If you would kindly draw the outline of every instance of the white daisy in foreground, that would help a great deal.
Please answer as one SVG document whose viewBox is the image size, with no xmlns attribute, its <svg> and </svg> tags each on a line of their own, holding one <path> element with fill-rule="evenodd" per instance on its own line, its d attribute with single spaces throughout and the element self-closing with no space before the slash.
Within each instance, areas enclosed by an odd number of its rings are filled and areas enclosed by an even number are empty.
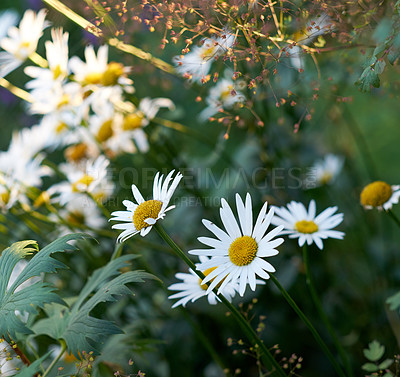
<svg viewBox="0 0 400 377">
<path fill-rule="evenodd" d="M 6 51 L 0 52 L 0 77 L 3 77 L 18 67 L 32 55 L 36 52 L 37 45 L 45 27 L 49 24 L 45 22 L 46 10 L 42 9 L 37 14 L 32 10 L 27 10 L 24 15 L 19 25 L 19 28 L 12 26 L 8 31 L 8 37 L 3 38 L 0 42 L 0 46 Z"/>
<path fill-rule="evenodd" d="M 221 229 L 208 220 L 203 220 L 204 226 L 218 238 L 198 237 L 199 242 L 211 247 L 211 249 L 197 249 L 189 251 L 189 254 L 211 256 L 210 260 L 202 263 L 197 267 L 201 272 L 211 268 L 217 267 L 205 277 L 201 284 L 211 282 L 206 293 L 218 286 L 218 293 L 222 293 L 227 284 L 239 282 L 239 293 L 242 297 L 248 283 L 254 292 L 257 283 L 256 276 L 269 280 L 269 272 L 275 272 L 274 267 L 262 258 L 278 255 L 277 247 L 284 242 L 282 238 L 273 239 L 282 231 L 283 226 L 279 226 L 268 233 L 266 233 L 275 210 L 270 209 L 266 216 L 267 203 L 264 204 L 257 218 L 254 228 L 253 223 L 252 203 L 250 194 L 246 195 L 245 205 L 240 196 L 236 193 L 236 203 L 240 227 L 229 205 L 225 200 L 221 198 L 220 216 L 226 231 Z"/>
<path fill-rule="evenodd" d="M 361 203 L 365 209 L 369 209 L 376 208 L 379 210 L 389 210 L 392 208 L 393 204 L 397 204 L 399 202 L 400 194 L 400 185 L 390 185 L 385 182 L 381 181 L 375 181 L 365 186 L 361 193 L 360 198 Z"/>
<path fill-rule="evenodd" d="M 316 161 L 307 174 L 307 188 L 313 188 L 325 185 L 330 184 L 334 181 L 341 171 L 344 163 L 344 158 L 333 154 L 328 154 L 321 160 Z"/>
<path fill-rule="evenodd" d="M 163 183 L 164 176 L 157 173 L 154 179 L 153 190 L 153 199 L 145 201 L 138 189 L 136 185 L 132 185 L 132 192 L 137 204 L 125 199 L 123 203 L 127 210 L 125 211 L 115 211 L 110 215 L 115 216 L 109 220 L 116 221 L 121 221 L 124 223 L 112 225 L 112 229 L 124 229 L 116 241 L 123 242 L 134 235 L 140 232 L 141 236 L 147 235 L 157 221 L 164 218 L 166 212 L 174 208 L 174 205 L 168 207 L 171 198 L 180 181 L 183 177 L 181 173 L 177 173 L 171 184 L 170 184 L 174 170 L 172 170 L 166 177 Z"/>
<path fill-rule="evenodd" d="M 316 217 L 316 205 L 314 200 L 310 200 L 308 211 L 302 203 L 293 201 L 287 205 L 287 208 L 283 207 L 274 207 L 276 215 L 272 218 L 271 223 L 277 225 L 281 225 L 285 229 L 280 233 L 289 235 L 289 238 L 299 238 L 298 243 L 301 248 L 306 242 L 309 246 L 314 242 L 320 250 L 324 249 L 322 239 L 332 238 L 343 239 L 345 233 L 331 229 L 339 225 L 343 220 L 343 214 L 334 214 L 337 210 L 337 206 L 327 208 Z"/>
<path fill-rule="evenodd" d="M 235 40 L 235 35 L 225 28 L 219 37 L 206 38 L 201 41 L 200 46 L 196 46 L 187 54 L 174 57 L 174 61 L 177 66 L 176 68 L 177 72 L 187 78 L 196 82 L 201 82 L 208 81 L 207 76 L 211 67 L 212 62 L 220 56 L 224 55 L 232 46 Z"/>
<path fill-rule="evenodd" d="M 193 302 L 202 297 L 207 296 L 209 304 L 214 305 L 220 300 L 213 291 L 208 291 L 208 284 L 202 284 L 201 280 L 193 270 L 189 269 L 189 273 L 178 273 L 174 276 L 178 279 L 182 280 L 182 282 L 173 284 L 167 288 L 170 290 L 175 291 L 180 291 L 168 297 L 170 299 L 180 299 L 171 307 L 174 308 L 180 305 L 185 306 L 189 301 Z M 230 302 L 238 290 L 238 282 L 231 282 L 225 286 L 221 294 Z M 210 273 L 217 267 L 212 268 L 202 271 L 206 276 Z M 204 256 L 200 256 L 200 262 L 206 262 L 210 259 Z"/>
</svg>

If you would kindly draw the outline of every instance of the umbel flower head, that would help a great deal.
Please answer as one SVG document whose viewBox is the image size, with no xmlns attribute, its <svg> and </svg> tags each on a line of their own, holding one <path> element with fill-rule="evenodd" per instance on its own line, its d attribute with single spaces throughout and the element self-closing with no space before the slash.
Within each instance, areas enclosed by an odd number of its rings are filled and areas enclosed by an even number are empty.
<svg viewBox="0 0 400 377">
<path fill-rule="evenodd" d="M 360 201 L 366 210 L 367 209 L 377 208 L 379 210 L 388 210 L 392 208 L 393 204 L 397 204 L 399 202 L 400 194 L 400 185 L 394 185 L 392 186 L 383 181 L 375 181 L 365 186 L 361 193 L 360 197 Z"/>
<path fill-rule="evenodd" d="M 147 235 L 158 220 L 164 218 L 166 212 L 176 207 L 174 206 L 168 206 L 170 200 L 174 192 L 183 176 L 178 172 L 170 185 L 174 171 L 173 169 L 166 177 L 163 183 L 163 177 L 158 171 L 154 179 L 153 190 L 153 199 L 145 201 L 138 189 L 136 185 L 132 185 L 132 193 L 137 203 L 124 199 L 123 203 L 127 210 L 125 211 L 115 211 L 110 215 L 115 216 L 109 220 L 116 221 L 122 221 L 122 223 L 113 225 L 112 229 L 124 229 L 116 241 L 123 242 L 134 235 L 140 232 L 141 236 Z"/>
<path fill-rule="evenodd" d="M 337 207 L 330 207 L 326 209 L 316 217 L 316 205 L 314 200 L 311 200 L 307 211 L 306 207 L 301 203 L 293 201 L 288 204 L 287 208 L 283 207 L 274 207 L 276 215 L 272 218 L 271 223 L 275 225 L 282 225 L 284 229 L 281 234 L 287 234 L 291 238 L 298 238 L 298 243 L 301 248 L 306 242 L 309 246 L 314 242 L 320 250 L 324 249 L 322 239 L 331 238 L 342 239 L 345 233 L 331 229 L 339 225 L 343 220 L 343 214 L 333 214 L 337 211 Z"/>
<path fill-rule="evenodd" d="M 251 196 L 247 193 L 245 203 L 237 193 L 236 196 L 236 203 L 239 221 L 238 223 L 228 203 L 223 198 L 221 201 L 220 216 L 225 229 L 224 231 L 208 220 L 203 220 L 204 226 L 218 238 L 198 237 L 200 242 L 212 248 L 210 249 L 198 249 L 189 251 L 189 254 L 209 256 L 210 260 L 199 264 L 198 269 L 202 271 L 212 268 L 216 268 L 208 274 L 202 282 L 204 284 L 211 282 L 208 287 L 207 293 L 218 286 L 218 293 L 222 293 L 227 284 L 239 283 L 239 293 L 242 297 L 248 284 L 254 292 L 257 283 L 256 276 L 266 279 L 270 278 L 268 272 L 275 272 L 274 267 L 262 258 L 278 255 L 277 247 L 283 242 L 282 238 L 273 239 L 282 231 L 283 226 L 279 226 L 266 234 L 274 212 L 271 208 L 266 216 L 267 203 L 264 204 L 253 228 L 253 216 Z"/>
<path fill-rule="evenodd" d="M 214 305 L 220 300 L 214 292 L 208 290 L 208 284 L 202 284 L 202 281 L 192 269 L 189 269 L 189 273 L 178 273 L 174 276 L 183 282 L 173 284 L 167 289 L 178 292 L 168 297 L 170 299 L 180 299 L 175 303 L 173 304 L 172 309 L 180 305 L 185 306 L 189 301 L 193 302 L 202 297 L 207 296 L 209 304 Z M 221 293 L 229 302 L 234 297 L 239 286 L 236 281 L 225 285 Z M 216 269 L 215 267 L 202 271 L 205 276 L 206 276 Z M 209 259 L 209 258 L 205 256 L 200 256 L 200 262 L 206 263 Z"/>
</svg>

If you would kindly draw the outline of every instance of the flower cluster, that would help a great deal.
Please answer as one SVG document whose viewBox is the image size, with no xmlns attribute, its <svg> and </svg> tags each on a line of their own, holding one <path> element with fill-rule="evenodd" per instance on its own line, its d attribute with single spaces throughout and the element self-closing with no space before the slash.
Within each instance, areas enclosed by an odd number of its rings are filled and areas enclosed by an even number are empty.
<svg viewBox="0 0 400 377">
<path fill-rule="evenodd" d="M 4 212 L 19 204 L 39 206 L 43 204 L 59 206 L 57 215 L 53 208 L 51 218 L 57 222 L 62 219 L 62 228 L 69 224 L 69 228 L 83 226 L 97 229 L 105 224 L 97 203 L 104 203 L 114 192 L 111 174 L 111 160 L 125 153 L 146 153 L 149 149 L 148 137 L 144 129 L 156 115 L 161 108 L 174 109 L 174 103 L 168 98 L 142 98 L 136 106 L 126 97 L 135 92 L 133 81 L 129 76 L 131 68 L 108 59 L 109 47 L 104 45 L 95 50 L 95 46 L 89 45 L 84 50 L 84 59 L 69 55 L 69 34 L 61 28 L 51 28 L 51 39 L 44 42 L 46 59 L 36 53 L 44 29 L 51 25 L 46 19 L 46 10 L 36 12 L 27 9 L 18 26 L 14 26 L 17 17 L 12 11 L 1 15 L 0 45 L 3 50 L 0 54 L 0 76 L 4 77 L 25 63 L 24 73 L 30 78 L 25 87 L 29 90 L 28 113 L 40 116 L 39 123 L 15 133 L 7 151 L 0 152 L 0 209 Z M 62 151 L 65 160 L 55 168 L 47 156 L 56 151 Z M 51 185 L 45 184 L 43 177 L 50 177 Z"/>
<path fill-rule="evenodd" d="M 258 284 L 264 284 L 264 280 L 269 279 L 269 274 L 275 272 L 275 268 L 265 260 L 278 254 L 277 247 L 283 243 L 283 238 L 275 238 L 280 235 L 288 234 L 290 238 L 299 238 L 299 245 L 315 243 L 319 249 L 323 248 L 322 239 L 331 238 L 343 239 L 344 233 L 332 229 L 343 221 L 343 214 L 334 214 L 338 207 L 329 207 L 316 217 L 316 202 L 311 200 L 308 212 L 302 203 L 292 202 L 288 204 L 288 209 L 275 207 L 268 209 L 268 202 L 264 203 L 254 223 L 253 218 L 253 206 L 251 197 L 248 193 L 244 200 L 236 193 L 237 218 L 225 199 L 221 200 L 220 216 L 223 225 L 223 229 L 205 218 L 202 223 L 216 238 L 204 237 L 197 238 L 201 243 L 209 247 L 208 249 L 193 249 L 187 253 L 199 256 L 200 260 L 195 269 L 204 274 L 204 279 L 199 278 L 194 270 L 189 269 L 189 273 L 177 273 L 175 277 L 183 282 L 171 285 L 169 289 L 178 292 L 170 296 L 171 299 L 179 299 L 173 307 L 179 306 L 206 296 L 210 304 L 216 304 L 219 300 L 217 295 L 221 294 L 230 301 L 236 292 L 243 296 L 248 285 L 253 292 Z M 157 172 L 153 186 L 153 199 L 145 200 L 136 186 L 132 184 L 132 191 L 136 204 L 126 199 L 123 203 L 128 210 L 113 212 L 110 220 L 122 222 L 111 226 L 115 229 L 123 229 L 117 240 L 123 242 L 139 232 L 143 236 L 148 234 L 157 221 L 164 218 L 167 211 L 175 207 L 168 204 L 182 177 L 179 172 L 172 180 L 174 170 L 165 177 Z M 268 231 L 271 224 L 277 225 Z"/>
</svg>

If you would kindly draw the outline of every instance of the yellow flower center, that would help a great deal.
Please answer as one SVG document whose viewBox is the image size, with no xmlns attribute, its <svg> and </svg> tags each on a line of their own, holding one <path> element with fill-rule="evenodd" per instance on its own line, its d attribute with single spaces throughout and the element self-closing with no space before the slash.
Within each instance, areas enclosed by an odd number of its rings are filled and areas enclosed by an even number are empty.
<svg viewBox="0 0 400 377">
<path fill-rule="evenodd" d="M 319 229 L 317 224 L 313 221 L 302 220 L 295 223 L 295 228 L 298 232 L 306 234 L 309 234 L 317 232 L 318 230 Z"/>
<path fill-rule="evenodd" d="M 66 105 L 68 105 L 70 101 L 70 96 L 67 94 L 63 94 L 63 95 L 57 105 L 57 109 L 59 109 Z"/>
<path fill-rule="evenodd" d="M 85 174 L 84 176 L 74 183 L 73 182 L 72 188 L 73 192 L 79 192 L 84 190 L 88 188 L 90 184 L 94 181 L 94 178 L 91 176 Z"/>
<path fill-rule="evenodd" d="M 55 129 L 56 134 L 60 134 L 67 130 L 68 129 L 68 125 L 66 123 L 62 122 L 60 123 L 59 123 Z"/>
<path fill-rule="evenodd" d="M 7 205 L 10 199 L 10 195 L 9 191 L 4 191 L 4 192 L 0 194 L 0 202 L 6 205 Z"/>
<path fill-rule="evenodd" d="M 215 45 L 212 46 L 204 49 L 204 50 L 201 55 L 201 57 L 203 60 L 207 60 L 213 57 L 215 54 L 217 46 Z"/>
<path fill-rule="evenodd" d="M 110 120 L 105 121 L 100 127 L 97 134 L 97 138 L 99 142 L 104 142 L 113 136 L 114 131 L 113 130 L 113 123 L 112 119 L 108 119 Z"/>
<path fill-rule="evenodd" d="M 84 79 L 84 84 L 89 85 L 96 85 L 101 83 L 102 79 L 102 74 L 97 72 L 94 72 L 87 74 Z"/>
<path fill-rule="evenodd" d="M 74 145 L 67 148 L 66 149 L 64 153 L 67 160 L 69 161 L 78 162 L 82 160 L 83 158 L 87 157 L 87 152 L 88 146 L 84 143 L 81 143 Z"/>
<path fill-rule="evenodd" d="M 143 113 L 139 112 L 138 112 L 127 115 L 124 118 L 122 127 L 124 131 L 128 131 L 136 129 L 141 127 L 144 117 Z"/>
<path fill-rule="evenodd" d="M 221 91 L 221 95 L 220 97 L 223 102 L 227 100 L 231 95 L 232 89 L 233 91 L 233 86 L 231 85 L 229 85 L 227 89 L 222 92 Z"/>
<path fill-rule="evenodd" d="M 201 284 L 202 280 L 203 279 L 199 279 L 199 283 L 200 287 L 204 290 L 207 290 L 210 283 L 211 285 L 212 281 L 216 278 L 214 278 L 210 281 L 204 284 Z M 208 269 L 207 269 L 204 271 L 203 272 L 204 275 L 207 276 L 218 267 L 213 267 Z M 219 288 L 225 279 L 224 277 L 216 286 L 216 288 Z"/>
<path fill-rule="evenodd" d="M 149 226 L 151 226 L 144 221 L 149 218 L 157 219 L 157 218 L 162 207 L 162 202 L 158 200 L 149 200 L 140 204 L 136 209 L 133 215 L 133 222 L 135 227 L 138 231 Z"/>
<path fill-rule="evenodd" d="M 254 238 L 247 236 L 243 236 L 238 238 L 233 241 L 229 248 L 229 257 L 232 263 L 238 266 L 244 266 L 249 264 L 255 259 L 258 249 L 258 245 Z"/>
<path fill-rule="evenodd" d="M 124 66 L 120 63 L 114 62 L 110 62 L 112 63 L 109 63 L 106 70 L 103 74 L 101 78 L 101 84 L 105 86 L 113 86 L 118 84 L 118 80 L 124 73 Z"/>
<path fill-rule="evenodd" d="M 321 184 L 327 184 L 332 180 L 333 176 L 332 174 L 328 172 L 324 172 L 321 177 L 320 180 Z"/>
<path fill-rule="evenodd" d="M 361 193 L 360 198 L 361 204 L 364 206 L 369 206 L 376 207 L 381 206 L 389 200 L 392 194 L 392 189 L 390 185 L 385 182 L 381 181 L 376 181 L 366 186 L 365 186 Z"/>
<path fill-rule="evenodd" d="M 62 69 L 61 69 L 60 65 L 58 65 L 54 68 L 53 73 L 53 79 L 55 80 L 60 77 L 63 73 Z"/>
</svg>

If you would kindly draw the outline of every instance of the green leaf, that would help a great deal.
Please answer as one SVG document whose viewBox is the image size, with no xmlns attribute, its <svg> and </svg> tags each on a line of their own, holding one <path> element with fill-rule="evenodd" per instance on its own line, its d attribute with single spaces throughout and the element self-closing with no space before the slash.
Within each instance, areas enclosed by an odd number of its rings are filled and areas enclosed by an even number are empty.
<svg viewBox="0 0 400 377">
<path fill-rule="evenodd" d="M 49 317 L 40 321 L 33 327 L 36 334 L 45 334 L 50 336 L 55 339 L 64 339 L 67 345 L 68 351 L 78 357 L 80 352 L 84 351 L 88 352 L 92 351 L 96 354 L 100 353 L 98 347 L 103 344 L 109 335 L 121 333 L 121 329 L 112 322 L 90 316 L 90 312 L 101 302 L 111 302 L 116 301 L 115 296 L 119 296 L 127 294 L 131 294 L 131 290 L 125 284 L 137 282 L 143 282 L 143 278 L 155 278 L 154 276 L 142 271 L 129 271 L 121 274 L 120 270 L 125 267 L 127 263 L 136 256 L 128 255 L 116 259 L 111 261 L 105 266 L 95 271 L 83 288 L 80 294 L 70 308 L 67 308 L 56 304 L 46 307 L 46 311 Z"/>
<path fill-rule="evenodd" d="M 373 71 L 371 67 L 367 67 L 363 72 L 358 81 L 355 83 L 358 88 L 363 92 L 370 92 L 372 86 L 378 88 L 380 85 L 380 80 L 378 74 L 374 71 Z"/>
<path fill-rule="evenodd" d="M 385 351 L 385 347 L 378 342 L 379 341 L 374 340 L 369 344 L 369 348 L 363 350 L 365 357 L 369 360 L 374 362 L 380 359 L 383 355 Z"/>
<path fill-rule="evenodd" d="M 379 369 L 382 370 L 386 369 L 392 365 L 393 363 L 393 359 L 387 359 L 385 360 L 381 363 L 379 365 Z"/>
<path fill-rule="evenodd" d="M 394 295 L 389 297 L 386 301 L 386 302 L 389 306 L 390 310 L 397 310 L 400 306 L 400 292 L 399 292 Z"/>
<path fill-rule="evenodd" d="M 0 258 L 0 336 L 8 340 L 16 337 L 16 333 L 30 334 L 31 332 L 16 314 L 16 309 L 20 312 L 37 313 L 37 308 L 43 307 L 45 303 L 56 302 L 62 303 L 63 302 L 54 291 L 53 287 L 41 281 L 30 285 L 21 285 L 33 277 L 39 276 L 43 273 L 54 273 L 58 269 L 67 267 L 64 264 L 52 258 L 52 254 L 68 250 L 75 250 L 75 248 L 66 242 L 84 237 L 75 233 L 61 238 L 51 243 L 40 251 L 30 260 L 22 271 L 12 284 L 10 284 L 11 275 L 17 263 L 38 249 L 35 241 L 24 241 L 15 243 L 3 251 Z"/>
<path fill-rule="evenodd" d="M 362 369 L 368 372 L 375 372 L 379 370 L 378 366 L 375 364 L 371 363 L 367 363 L 363 365 L 362 364 Z"/>
<path fill-rule="evenodd" d="M 21 369 L 21 371 L 15 376 L 18 377 L 31 377 L 35 375 L 40 369 L 40 366 L 43 361 L 52 353 L 50 352 L 48 352 L 48 353 L 44 355 L 39 359 L 35 361 L 29 366 L 25 368 Z"/>
</svg>

